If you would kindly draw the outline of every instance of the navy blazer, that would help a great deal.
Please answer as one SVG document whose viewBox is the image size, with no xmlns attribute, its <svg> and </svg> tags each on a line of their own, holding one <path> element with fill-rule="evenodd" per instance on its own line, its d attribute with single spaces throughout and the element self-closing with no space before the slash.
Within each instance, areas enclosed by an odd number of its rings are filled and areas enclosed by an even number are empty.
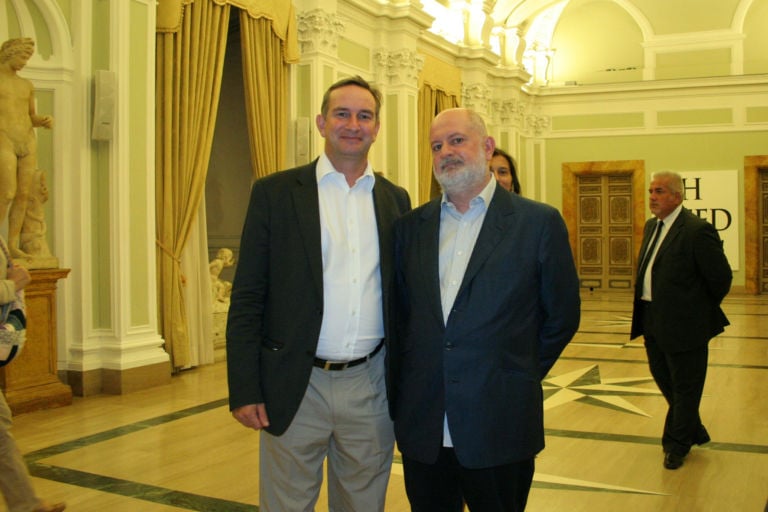
<svg viewBox="0 0 768 512">
<path fill-rule="evenodd" d="M 719 235 L 712 224 L 700 218 L 687 209 L 683 208 L 659 247 L 652 265 L 646 272 L 651 272 L 652 300 L 651 309 L 655 339 L 661 349 L 670 353 L 686 351 L 706 345 L 711 338 L 722 332 L 729 321 L 719 306 L 731 287 L 732 272 L 725 255 Z M 643 334 L 643 328 L 639 302 L 642 284 L 637 281 L 630 339 Z M 639 254 L 644 254 L 656 224 L 654 216 L 645 224 L 643 241 Z"/>
<path fill-rule="evenodd" d="M 227 356 L 230 409 L 250 404 L 265 403 L 270 425 L 266 430 L 278 436 L 288 428 L 306 391 L 313 365 L 324 309 L 320 216 L 315 161 L 310 164 L 270 175 L 254 182 L 242 235 L 239 259 L 234 279 L 227 325 Z M 385 331 L 389 331 L 393 279 L 393 222 L 411 208 L 407 191 L 376 174 L 373 190 L 373 199 L 378 231 Z"/>
<path fill-rule="evenodd" d="M 398 338 L 392 352 L 395 387 L 395 430 L 399 448 L 403 454 L 427 465 L 435 462 L 442 444 L 443 424 L 446 411 L 457 458 L 463 467 L 478 468 L 495 466 L 531 458 L 544 447 L 542 381 L 578 328 L 580 313 L 579 283 L 564 221 L 556 208 L 511 194 L 497 185 L 447 323 L 443 321 L 438 268 L 439 252 L 440 199 L 435 199 L 399 219 L 395 224 L 396 276 L 399 323 Z"/>
</svg>

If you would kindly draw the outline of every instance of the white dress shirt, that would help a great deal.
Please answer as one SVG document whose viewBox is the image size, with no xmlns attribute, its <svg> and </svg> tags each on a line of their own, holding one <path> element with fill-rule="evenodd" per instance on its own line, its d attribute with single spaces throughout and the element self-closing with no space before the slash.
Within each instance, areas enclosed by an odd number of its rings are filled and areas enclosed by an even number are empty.
<svg viewBox="0 0 768 512">
<path fill-rule="evenodd" d="M 323 290 L 324 310 L 316 356 L 326 360 L 343 362 L 363 357 L 372 352 L 384 336 L 379 246 L 378 233 L 372 194 L 375 179 L 370 163 L 352 187 L 348 185 L 344 175 L 336 171 L 326 155 L 321 154 L 316 169 L 320 215 L 323 274 Z"/>
</svg>

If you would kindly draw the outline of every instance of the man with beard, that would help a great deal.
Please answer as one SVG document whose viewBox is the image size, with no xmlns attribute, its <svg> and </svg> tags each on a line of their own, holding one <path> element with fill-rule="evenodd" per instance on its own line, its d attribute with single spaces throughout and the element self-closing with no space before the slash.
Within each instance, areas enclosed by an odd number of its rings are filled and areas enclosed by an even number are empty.
<svg viewBox="0 0 768 512">
<path fill-rule="evenodd" d="M 406 491 L 413 511 L 460 511 L 465 501 L 471 511 L 494 512 L 524 510 L 534 471 L 534 458 L 544 445 L 542 381 L 576 331 L 580 316 L 579 285 L 564 221 L 555 208 L 507 192 L 487 171 L 495 145 L 478 113 L 465 109 L 450 109 L 439 114 L 432 123 L 430 138 L 434 173 L 444 195 L 414 210 L 395 222 L 395 240 L 399 325 L 398 340 L 392 351 L 395 392 L 395 434 L 403 460 Z"/>
</svg>

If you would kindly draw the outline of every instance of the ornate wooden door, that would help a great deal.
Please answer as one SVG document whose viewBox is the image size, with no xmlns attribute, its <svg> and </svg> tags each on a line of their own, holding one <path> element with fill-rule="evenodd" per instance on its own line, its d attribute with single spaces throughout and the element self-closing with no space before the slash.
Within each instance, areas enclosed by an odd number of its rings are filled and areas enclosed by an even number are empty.
<svg viewBox="0 0 768 512">
<path fill-rule="evenodd" d="M 630 290 L 634 284 L 635 256 L 633 248 L 633 225 L 632 176 L 627 174 L 594 174 L 578 176 L 577 197 L 577 268 L 582 288 L 609 290 Z"/>
</svg>

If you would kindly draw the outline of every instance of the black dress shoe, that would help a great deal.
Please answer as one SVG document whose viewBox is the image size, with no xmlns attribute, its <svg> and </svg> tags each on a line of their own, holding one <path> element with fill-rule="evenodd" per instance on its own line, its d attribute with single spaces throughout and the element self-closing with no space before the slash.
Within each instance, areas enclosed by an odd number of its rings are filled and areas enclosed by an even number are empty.
<svg viewBox="0 0 768 512">
<path fill-rule="evenodd" d="M 683 465 L 683 459 L 685 458 L 672 452 L 666 452 L 664 460 L 664 467 L 667 469 L 673 470 L 677 469 Z"/>
<path fill-rule="evenodd" d="M 694 444 L 698 445 L 702 445 L 708 443 L 711 439 L 705 427 L 702 425 L 697 433 L 696 438 L 695 436 Z"/>
</svg>

